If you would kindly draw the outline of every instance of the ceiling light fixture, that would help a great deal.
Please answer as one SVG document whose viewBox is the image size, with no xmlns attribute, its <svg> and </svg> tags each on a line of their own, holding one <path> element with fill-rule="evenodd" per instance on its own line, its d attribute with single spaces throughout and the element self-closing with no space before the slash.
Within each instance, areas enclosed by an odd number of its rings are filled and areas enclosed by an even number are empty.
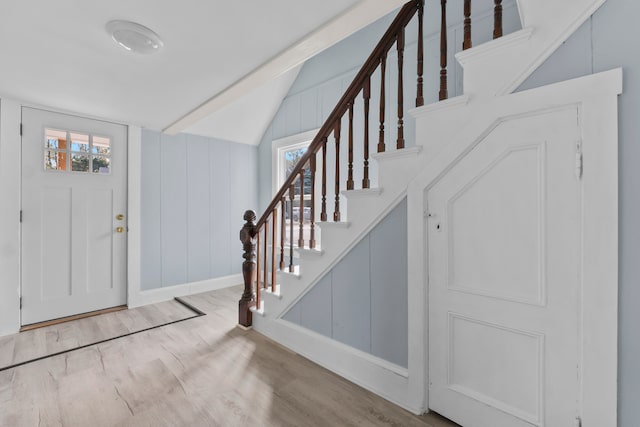
<svg viewBox="0 0 640 427">
<path fill-rule="evenodd" d="M 164 45 L 162 41 L 158 35 L 150 29 L 135 22 L 119 20 L 113 20 L 107 23 L 105 27 L 108 33 L 116 43 L 128 51 L 143 54 L 148 54 L 158 52 Z"/>
</svg>

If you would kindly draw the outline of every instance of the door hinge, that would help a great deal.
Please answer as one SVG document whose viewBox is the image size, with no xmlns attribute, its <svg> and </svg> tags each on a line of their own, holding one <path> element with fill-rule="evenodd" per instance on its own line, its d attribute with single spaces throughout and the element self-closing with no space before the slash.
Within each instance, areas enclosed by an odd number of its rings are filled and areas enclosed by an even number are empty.
<svg viewBox="0 0 640 427">
<path fill-rule="evenodd" d="M 583 172 L 583 159 L 582 146 L 581 142 L 577 142 L 576 145 L 575 163 L 576 177 L 579 181 L 581 179 Z"/>
<path fill-rule="evenodd" d="M 22 297 L 20 297 L 19 300 L 19 306 L 21 310 L 22 308 Z"/>
<path fill-rule="evenodd" d="M 582 427 L 582 421 L 580 417 L 577 417 L 575 420 L 575 427 Z"/>
<path fill-rule="evenodd" d="M 20 210 L 19 218 L 19 222 L 22 223 L 23 219 L 23 212 L 24 211 Z"/>
<path fill-rule="evenodd" d="M 23 125 L 21 122 L 19 126 L 19 131 L 21 137 L 23 134 Z"/>
</svg>

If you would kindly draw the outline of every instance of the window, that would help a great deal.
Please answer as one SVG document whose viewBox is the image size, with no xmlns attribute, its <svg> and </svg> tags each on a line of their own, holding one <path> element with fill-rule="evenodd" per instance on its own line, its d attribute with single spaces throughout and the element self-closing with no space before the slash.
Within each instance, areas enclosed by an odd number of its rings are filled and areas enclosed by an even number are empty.
<svg viewBox="0 0 640 427">
<path fill-rule="evenodd" d="M 303 238 L 307 246 L 310 236 L 311 202 L 311 174 L 309 168 L 305 172 L 302 187 L 298 177 L 294 182 L 294 199 L 292 203 L 287 192 L 285 206 L 285 222 L 286 226 L 285 239 L 285 246 L 291 246 L 290 225 L 293 220 L 293 244 L 297 246 L 300 230 L 300 219 L 302 221 Z M 308 132 L 279 140 L 273 142 L 273 195 L 277 192 L 292 172 L 306 151 L 317 131 Z M 302 191 L 302 203 L 300 197 Z"/>
<path fill-rule="evenodd" d="M 111 158 L 111 145 L 110 138 L 91 134 L 50 129 L 45 129 L 44 140 L 44 167 L 46 171 L 59 171 L 104 174 L 110 174 Z"/>
</svg>

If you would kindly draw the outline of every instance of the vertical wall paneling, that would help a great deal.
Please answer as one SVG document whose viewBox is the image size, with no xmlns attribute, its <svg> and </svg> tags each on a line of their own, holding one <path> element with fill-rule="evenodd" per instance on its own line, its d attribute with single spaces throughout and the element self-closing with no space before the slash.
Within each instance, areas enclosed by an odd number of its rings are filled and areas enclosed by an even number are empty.
<svg viewBox="0 0 640 427">
<path fill-rule="evenodd" d="M 257 147 L 190 135 L 169 136 L 145 130 L 142 134 L 141 209 L 142 242 L 141 289 L 147 290 L 223 277 L 239 273 L 241 266 L 241 246 L 238 239 L 238 232 L 242 226 L 242 213 L 247 209 L 255 209 L 257 201 L 257 168 L 246 168 L 246 164 L 257 165 Z"/>
<path fill-rule="evenodd" d="M 210 270 L 212 277 L 220 277 L 231 274 L 232 257 L 229 249 L 235 243 L 230 232 L 232 221 L 232 212 L 227 205 L 231 199 L 232 189 L 229 181 L 231 165 L 230 161 L 230 144 L 217 141 L 210 141 L 208 158 L 210 174 L 210 194 L 209 199 L 210 203 L 208 212 L 210 220 L 210 232 L 209 236 L 210 246 Z"/>
<path fill-rule="evenodd" d="M 301 315 L 299 324 L 304 327 L 326 336 L 332 336 L 332 279 L 330 275 L 327 275 L 318 282 L 301 301 L 300 308 Z"/>
<path fill-rule="evenodd" d="M 162 286 L 168 286 L 188 282 L 187 267 L 187 161 L 186 139 L 184 135 L 170 136 L 162 133 L 161 137 L 161 174 L 160 178 L 162 191 L 161 204 L 161 228 L 162 244 L 161 249 L 163 274 L 162 279 Z"/>
<path fill-rule="evenodd" d="M 284 319 L 403 367 L 408 366 L 408 317 L 407 236 L 407 204 L 405 198 L 329 272 L 284 315 Z"/>
<path fill-rule="evenodd" d="M 405 198 L 370 234 L 371 308 L 371 354 L 401 366 L 408 366 L 408 348 L 407 335 L 397 331 L 406 331 L 408 327 L 408 313 L 407 238 L 407 203 Z"/>
<path fill-rule="evenodd" d="M 141 147 L 142 154 L 141 167 L 141 206 L 142 210 L 141 233 L 141 289 L 146 290 L 160 287 L 162 282 L 161 242 L 162 238 L 161 229 L 161 189 L 160 134 L 143 129 Z"/>
<path fill-rule="evenodd" d="M 370 352 L 371 345 L 370 336 L 370 318 L 371 314 L 370 295 L 369 256 L 369 240 L 368 235 L 352 249 L 332 270 L 332 299 L 333 315 L 332 330 L 334 339 L 366 352 Z"/>
<path fill-rule="evenodd" d="M 187 248 L 188 266 L 187 282 L 195 282 L 211 278 L 210 260 L 211 256 L 210 251 L 211 242 L 210 235 L 210 185 L 211 181 L 209 163 L 209 143 L 207 138 L 190 135 L 186 135 L 187 151 L 187 198 L 188 202 L 187 213 L 187 232 L 188 244 Z"/>
</svg>

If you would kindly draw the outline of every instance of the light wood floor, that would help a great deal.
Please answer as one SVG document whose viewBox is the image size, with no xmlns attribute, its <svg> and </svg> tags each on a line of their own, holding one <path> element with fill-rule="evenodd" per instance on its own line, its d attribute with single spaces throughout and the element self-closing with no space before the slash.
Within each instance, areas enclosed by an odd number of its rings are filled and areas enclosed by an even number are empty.
<svg viewBox="0 0 640 427">
<path fill-rule="evenodd" d="M 416 426 L 449 427 L 455 425 L 433 415 L 417 417 L 274 343 L 253 331 L 243 331 L 235 327 L 240 287 L 236 287 L 185 298 L 187 302 L 206 312 L 204 316 L 39 361 L 0 373 L 0 426 L 290 426 Z M 7 359 L 11 345 L 0 346 L 0 359 Z"/>
<path fill-rule="evenodd" d="M 140 307 L 129 310 L 119 311 L 47 326 L 0 338 L 0 369 L 8 366 L 115 337 L 182 319 L 192 317 L 197 314 L 178 302 L 172 300 L 157 304 Z"/>
</svg>

